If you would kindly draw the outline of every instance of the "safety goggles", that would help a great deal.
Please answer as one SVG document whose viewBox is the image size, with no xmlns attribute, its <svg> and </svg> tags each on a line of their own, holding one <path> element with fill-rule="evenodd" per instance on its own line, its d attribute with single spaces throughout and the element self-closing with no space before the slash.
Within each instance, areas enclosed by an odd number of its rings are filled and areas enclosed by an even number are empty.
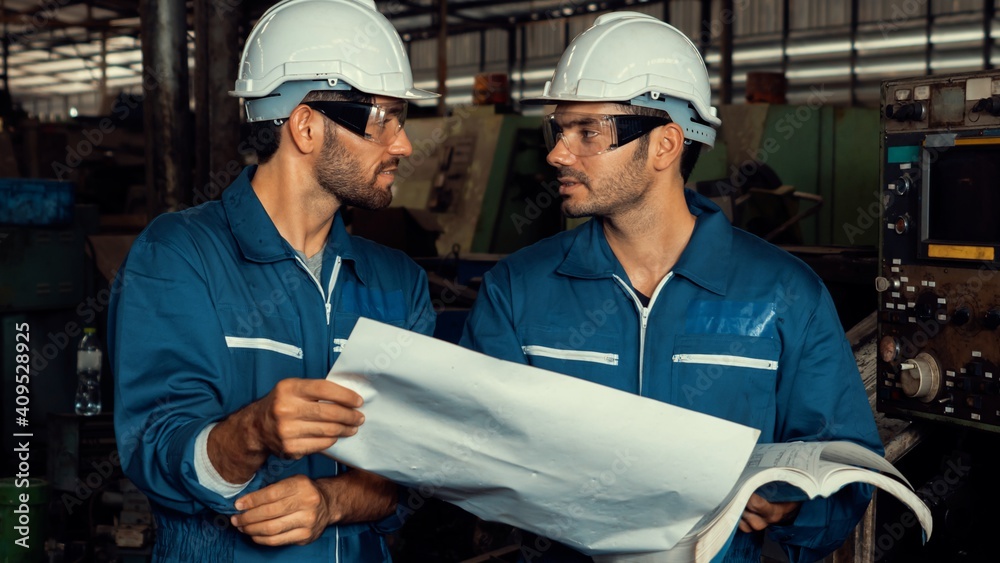
<svg viewBox="0 0 1000 563">
<path fill-rule="evenodd" d="M 357 102 L 325 101 L 309 101 L 302 104 L 319 112 L 339 125 L 369 141 L 382 145 L 391 145 L 396 139 L 404 126 L 407 114 L 408 104 L 404 101 L 376 104 Z"/>
<path fill-rule="evenodd" d="M 612 115 L 570 112 L 555 112 L 544 117 L 543 131 L 547 148 L 552 151 L 558 141 L 562 140 L 569 152 L 579 157 L 598 155 L 613 150 L 645 135 L 657 127 L 671 122 L 669 118 L 637 115 Z"/>
</svg>

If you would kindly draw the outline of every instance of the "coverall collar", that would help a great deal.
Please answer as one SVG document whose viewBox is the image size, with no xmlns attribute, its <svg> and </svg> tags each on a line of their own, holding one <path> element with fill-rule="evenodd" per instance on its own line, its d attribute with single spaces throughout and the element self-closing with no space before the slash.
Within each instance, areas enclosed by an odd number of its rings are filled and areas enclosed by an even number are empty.
<svg viewBox="0 0 1000 563">
<path fill-rule="evenodd" d="M 297 255 L 289 243 L 283 239 L 253 190 L 250 181 L 256 171 L 257 166 L 248 166 L 223 194 L 223 205 L 233 234 L 243 255 L 247 260 L 264 263 L 271 263 L 286 259 L 294 259 Z M 351 242 L 351 236 L 347 233 L 340 210 L 335 215 L 324 251 L 324 263 L 332 263 L 338 255 L 344 261 L 352 261 L 355 272 L 363 285 L 368 276 L 370 265 L 363 255 L 356 255 Z"/>
<path fill-rule="evenodd" d="M 672 270 L 675 274 L 686 278 L 707 290 L 725 296 L 732 242 L 732 227 L 716 205 L 706 198 L 690 190 L 685 190 L 685 198 L 690 211 L 696 218 L 696 224 L 691 239 Z M 615 275 L 626 276 L 623 268 L 607 242 L 601 219 L 594 219 L 576 229 L 576 235 L 567 254 L 557 270 L 558 274 L 587 279 L 609 278 Z"/>
</svg>

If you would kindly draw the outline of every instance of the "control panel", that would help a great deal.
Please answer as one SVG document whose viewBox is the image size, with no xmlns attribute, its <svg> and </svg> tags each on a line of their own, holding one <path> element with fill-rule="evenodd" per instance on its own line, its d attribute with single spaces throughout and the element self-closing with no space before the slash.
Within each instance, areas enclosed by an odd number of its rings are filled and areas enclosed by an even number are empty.
<svg viewBox="0 0 1000 563">
<path fill-rule="evenodd" d="M 959 424 L 1000 432 L 1000 216 L 1000 70 L 979 73 L 894 80 L 883 83 L 882 99 L 880 276 L 874 282 L 879 294 L 877 408 L 890 415 Z"/>
</svg>

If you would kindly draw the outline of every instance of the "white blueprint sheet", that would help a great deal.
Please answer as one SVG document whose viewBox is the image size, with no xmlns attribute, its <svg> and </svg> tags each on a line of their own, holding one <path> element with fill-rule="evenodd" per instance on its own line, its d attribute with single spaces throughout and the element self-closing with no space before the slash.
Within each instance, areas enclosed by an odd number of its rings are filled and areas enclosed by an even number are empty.
<svg viewBox="0 0 1000 563">
<path fill-rule="evenodd" d="M 410 487 L 423 496 L 434 496 L 455 504 L 485 520 L 505 522 L 568 544 L 589 554 L 655 551 L 669 548 L 724 499 L 743 470 L 759 434 L 758 430 L 567 376 L 496 359 L 447 343 L 367 319 L 360 320 L 327 378 L 362 394 L 366 420 L 355 436 L 339 440 L 327 453 L 349 465 L 365 469 Z"/>
</svg>

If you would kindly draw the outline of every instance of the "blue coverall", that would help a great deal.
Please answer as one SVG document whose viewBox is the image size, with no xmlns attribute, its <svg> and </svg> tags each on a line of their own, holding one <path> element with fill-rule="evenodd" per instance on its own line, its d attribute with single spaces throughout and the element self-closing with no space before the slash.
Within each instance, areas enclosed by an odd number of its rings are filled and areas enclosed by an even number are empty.
<svg viewBox="0 0 1000 563">
<path fill-rule="evenodd" d="M 151 499 L 158 528 L 154 554 L 158 561 L 195 562 L 307 561 L 368 563 L 390 560 L 382 534 L 400 525 L 398 514 L 376 523 L 328 527 L 320 538 L 306 546 L 260 547 L 227 523 L 238 497 L 299 473 L 314 478 L 333 476 L 347 469 L 319 453 L 292 462 L 271 456 L 242 493 L 227 499 L 201 485 L 194 470 L 194 442 L 202 429 L 266 395 L 283 378 L 325 378 L 360 315 L 429 335 L 435 324 L 425 273 L 404 254 L 347 234 L 340 213 L 336 215 L 323 255 L 321 279 L 316 280 L 273 224 L 249 183 L 256 167 L 249 167 L 225 191 L 221 200 L 156 218 L 136 240 L 117 277 L 109 310 L 109 349 L 115 375 L 115 427 L 123 471 Z"/>
<path fill-rule="evenodd" d="M 761 429 L 760 442 L 848 440 L 882 453 L 882 447 L 854 358 L 828 291 L 810 268 L 782 250 L 732 226 L 716 205 L 689 190 L 684 193 L 696 223 L 693 235 L 678 261 L 644 306 L 608 244 L 599 218 L 511 254 L 486 274 L 463 336 L 462 345 L 495 357 L 562 373 Z M 868 485 L 849 486 L 831 497 L 806 501 L 791 526 L 770 526 L 768 534 L 788 552 L 793 562 L 817 560 L 838 547 L 861 517 L 872 495 Z M 759 562 L 763 535 L 737 533 L 727 554 L 726 562 Z M 531 561 L 589 561 L 559 544 Z"/>
</svg>

